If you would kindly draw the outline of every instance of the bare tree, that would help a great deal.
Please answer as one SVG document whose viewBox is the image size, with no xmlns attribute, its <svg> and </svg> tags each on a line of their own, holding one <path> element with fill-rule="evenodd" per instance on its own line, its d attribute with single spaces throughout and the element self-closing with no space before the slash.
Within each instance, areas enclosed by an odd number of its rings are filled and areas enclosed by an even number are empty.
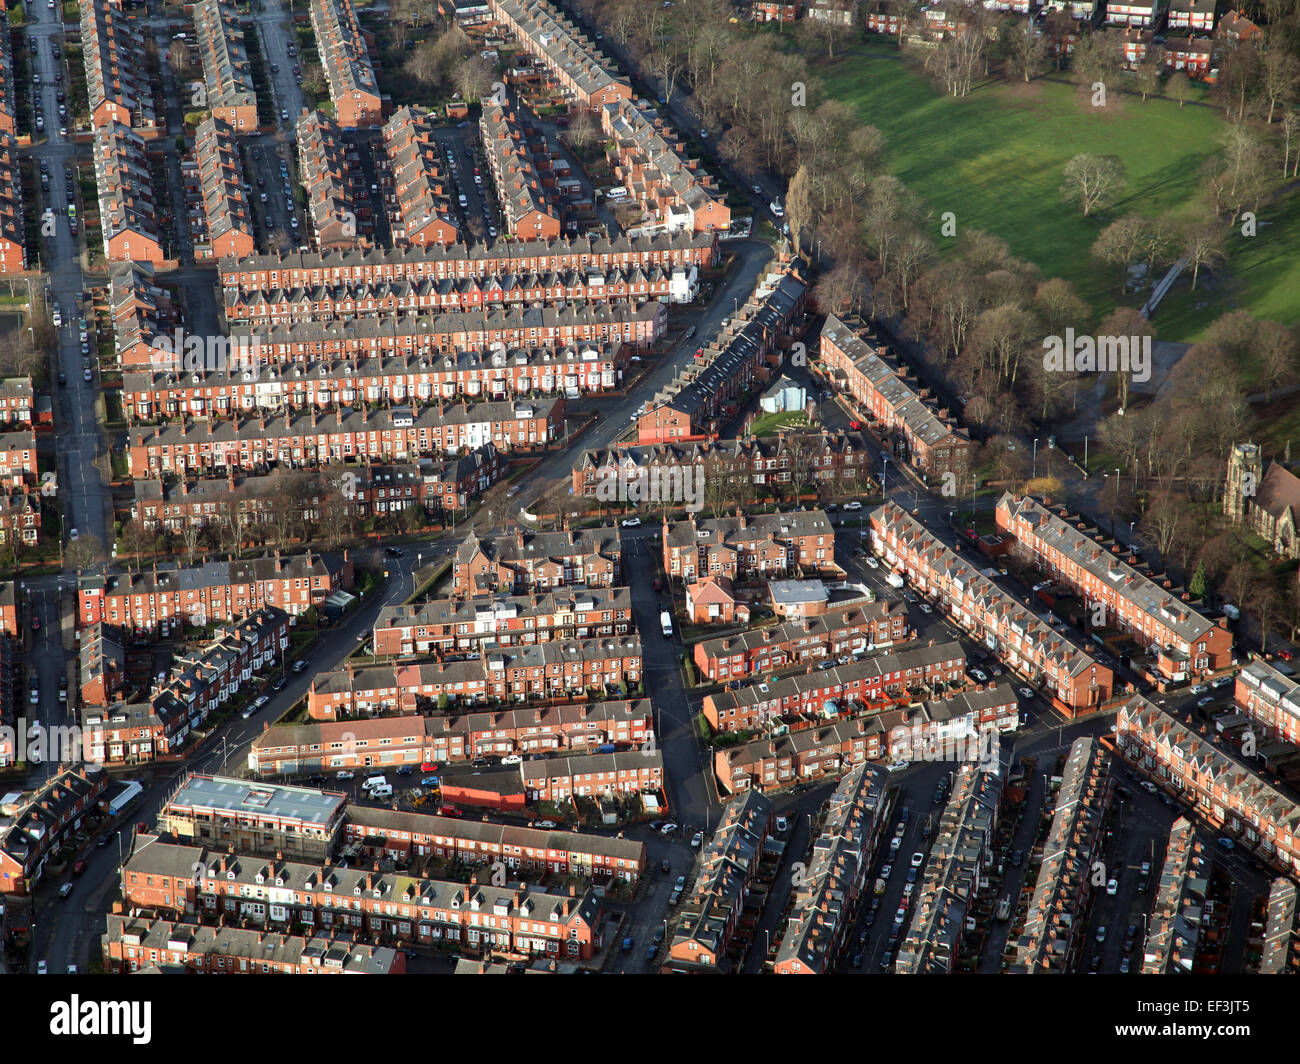
<svg viewBox="0 0 1300 1064">
<path fill-rule="evenodd" d="M 1079 153 L 1069 160 L 1064 169 L 1061 193 L 1065 201 L 1077 204 L 1085 218 L 1095 211 L 1108 205 L 1117 195 L 1125 180 L 1125 168 L 1118 157 Z"/>
<path fill-rule="evenodd" d="M 1217 218 L 1206 217 L 1190 221 L 1183 229 L 1181 245 L 1182 253 L 1192 267 L 1192 291 L 1196 290 L 1200 270 L 1204 267 L 1212 268 L 1226 259 L 1225 234 L 1223 225 Z"/>
</svg>

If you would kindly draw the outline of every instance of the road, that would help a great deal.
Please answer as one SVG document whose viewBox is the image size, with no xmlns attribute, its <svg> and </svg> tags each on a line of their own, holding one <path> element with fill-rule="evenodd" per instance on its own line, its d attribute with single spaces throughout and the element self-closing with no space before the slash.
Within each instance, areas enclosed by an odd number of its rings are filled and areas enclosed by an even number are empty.
<svg viewBox="0 0 1300 1064">
<path fill-rule="evenodd" d="M 79 317 L 91 318 L 82 274 L 84 229 L 72 234 L 67 211 L 69 187 L 77 191 L 65 178 L 65 167 L 72 167 L 75 181 L 77 148 L 60 130 L 57 93 L 67 82 L 56 82 L 56 74 L 64 70 L 65 59 L 54 60 L 50 44 L 63 41 L 63 24 L 49 8 L 35 3 L 28 8 L 33 20 L 27 30 L 34 43 L 34 69 L 40 76 L 39 103 L 47 138 L 28 152 L 38 165 L 47 164 L 51 184 L 41 221 L 46 232 L 42 259 L 50 270 L 49 295 L 62 314 L 53 377 L 63 371 L 67 384 L 56 389 L 56 421 L 58 456 L 58 504 L 64 519 L 60 534 L 66 537 L 72 528 L 95 537 L 107 548 L 112 527 L 110 494 L 105 474 L 108 466 L 106 444 L 96 419 L 97 379 L 93 370 L 87 382 L 78 325 Z"/>
</svg>

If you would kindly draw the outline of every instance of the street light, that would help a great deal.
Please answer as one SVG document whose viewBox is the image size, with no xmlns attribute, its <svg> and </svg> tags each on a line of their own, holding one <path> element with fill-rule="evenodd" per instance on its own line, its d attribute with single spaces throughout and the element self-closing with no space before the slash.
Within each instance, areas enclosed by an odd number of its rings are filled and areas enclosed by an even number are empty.
<svg viewBox="0 0 1300 1064">
<path fill-rule="evenodd" d="M 1039 438 L 1033 438 L 1033 466 L 1032 479 L 1036 479 L 1036 455 Z"/>
</svg>

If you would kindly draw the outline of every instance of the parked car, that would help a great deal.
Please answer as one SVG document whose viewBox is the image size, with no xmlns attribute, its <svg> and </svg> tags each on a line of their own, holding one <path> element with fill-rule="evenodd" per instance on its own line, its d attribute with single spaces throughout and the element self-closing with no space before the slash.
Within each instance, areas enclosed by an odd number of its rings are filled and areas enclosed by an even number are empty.
<svg viewBox="0 0 1300 1064">
<path fill-rule="evenodd" d="M 71 882 L 66 882 L 59 888 L 58 895 L 60 899 L 65 899 L 72 893 L 73 885 Z"/>
<path fill-rule="evenodd" d="M 697 831 L 693 836 L 691 842 L 691 847 L 697 849 L 701 847 L 704 839 L 704 835 L 703 831 Z"/>
<path fill-rule="evenodd" d="M 347 770 L 341 770 L 336 774 L 336 778 L 340 780 L 351 780 L 355 778 L 355 774 L 351 771 Z"/>
</svg>

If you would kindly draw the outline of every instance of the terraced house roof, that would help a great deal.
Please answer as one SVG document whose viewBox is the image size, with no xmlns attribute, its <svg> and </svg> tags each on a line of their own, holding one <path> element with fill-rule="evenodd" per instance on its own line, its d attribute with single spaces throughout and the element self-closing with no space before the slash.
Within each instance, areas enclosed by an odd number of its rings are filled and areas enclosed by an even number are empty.
<svg viewBox="0 0 1300 1064">
<path fill-rule="evenodd" d="M 303 113 L 297 124 L 297 139 L 307 199 L 319 245 L 365 243 L 358 233 L 358 204 L 355 197 L 348 147 L 336 122 L 318 110 Z"/>
<path fill-rule="evenodd" d="M 234 129 L 221 119 L 209 118 L 200 124 L 196 130 L 195 149 L 210 240 L 215 240 L 230 232 L 252 234 L 254 227 L 248 200 L 242 187 L 243 169 Z"/>
<path fill-rule="evenodd" d="M 626 84 L 626 79 L 612 75 L 606 65 L 608 61 L 591 40 L 569 20 L 548 4 L 535 0 L 494 0 L 493 7 L 504 14 L 518 29 L 535 43 L 550 64 L 573 80 L 579 92 L 589 97 L 613 83 Z"/>
<path fill-rule="evenodd" d="M 1028 496 L 1018 498 L 1008 491 L 998 500 L 997 507 L 1006 511 L 1012 522 L 1024 522 L 1034 535 L 1106 586 L 1112 588 L 1138 611 L 1163 628 L 1169 628 L 1190 645 L 1216 627 L 1215 623 L 1103 546 L 1098 541 Z"/>
<path fill-rule="evenodd" d="M 317 48 L 322 60 L 332 100 L 337 101 L 358 92 L 378 94 L 377 81 L 355 11 L 350 0 L 312 0 L 310 11 L 312 24 L 315 31 Z"/>
<path fill-rule="evenodd" d="M 121 7 L 104 0 L 79 0 L 79 16 L 89 108 L 92 115 L 105 103 L 115 103 L 123 112 L 110 119 L 142 127 L 155 125 L 152 88 L 148 81 L 142 38 Z"/>
<path fill-rule="evenodd" d="M 136 234 L 153 241 L 159 241 L 152 178 L 144 139 L 127 126 L 116 122 L 96 129 L 94 137 L 93 156 L 99 196 L 101 226 L 106 248 L 110 239 L 122 233 Z"/>
<path fill-rule="evenodd" d="M 526 126 L 513 106 L 496 102 L 490 98 L 483 101 L 479 129 L 489 168 L 498 191 L 510 231 L 514 231 L 530 212 L 555 217 L 556 213 L 543 187 L 542 180 L 534 161 L 534 151 L 540 136 L 531 126 Z"/>
<path fill-rule="evenodd" d="M 198 0 L 193 9 L 197 48 L 203 67 L 208 107 L 256 107 L 256 96 L 242 32 L 238 26 L 232 5 L 222 0 Z"/>
<path fill-rule="evenodd" d="M 440 150 L 432 135 L 437 124 L 426 109 L 407 106 L 395 112 L 383 128 L 383 138 L 397 202 L 397 211 L 406 240 L 413 242 L 416 235 L 431 223 L 439 223 L 450 231 L 449 240 L 456 238 L 456 226 L 452 220 L 445 176 L 442 171 Z"/>
</svg>

